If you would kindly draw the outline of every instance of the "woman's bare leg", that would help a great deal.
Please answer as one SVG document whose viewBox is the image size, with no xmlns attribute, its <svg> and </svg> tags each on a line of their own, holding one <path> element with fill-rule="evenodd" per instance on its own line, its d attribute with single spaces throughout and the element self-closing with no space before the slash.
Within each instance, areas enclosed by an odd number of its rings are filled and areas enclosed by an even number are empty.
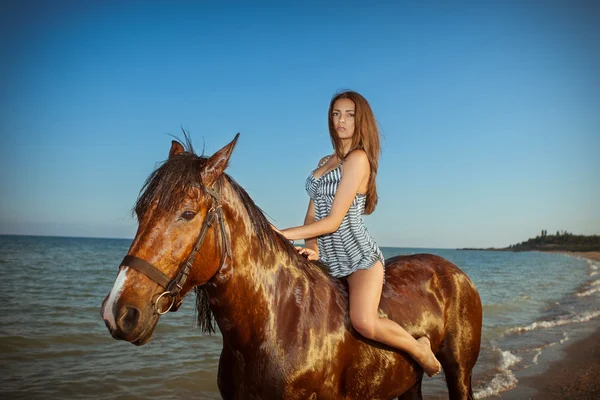
<svg viewBox="0 0 600 400">
<path fill-rule="evenodd" d="M 368 338 L 407 352 L 423 369 L 430 377 L 439 373 L 441 366 L 432 351 L 429 339 L 422 337 L 417 340 L 398 324 L 386 318 L 379 318 L 378 310 L 383 283 L 384 271 L 382 263 L 378 263 L 368 270 L 359 270 L 348 276 L 350 304 L 350 318 L 355 329 L 362 335 Z"/>
</svg>

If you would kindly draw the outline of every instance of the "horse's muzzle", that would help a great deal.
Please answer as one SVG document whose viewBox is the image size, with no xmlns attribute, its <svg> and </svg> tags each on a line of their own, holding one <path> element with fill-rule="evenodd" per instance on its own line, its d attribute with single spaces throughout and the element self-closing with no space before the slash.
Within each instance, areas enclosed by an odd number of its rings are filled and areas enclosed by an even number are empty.
<svg viewBox="0 0 600 400">
<path fill-rule="evenodd" d="M 136 330 L 139 320 L 140 313 L 138 309 L 134 307 L 123 307 L 120 312 L 115 321 L 116 322 L 117 330 L 115 331 L 122 333 L 123 337 L 127 337 Z"/>
<path fill-rule="evenodd" d="M 153 330 L 157 322 L 158 318 L 143 318 L 143 313 L 136 307 L 132 305 L 117 305 L 113 308 L 114 322 L 108 320 L 105 313 L 106 301 L 102 303 L 101 314 L 109 332 L 114 339 L 127 341 L 139 346 L 148 342 L 152 336 Z"/>
</svg>

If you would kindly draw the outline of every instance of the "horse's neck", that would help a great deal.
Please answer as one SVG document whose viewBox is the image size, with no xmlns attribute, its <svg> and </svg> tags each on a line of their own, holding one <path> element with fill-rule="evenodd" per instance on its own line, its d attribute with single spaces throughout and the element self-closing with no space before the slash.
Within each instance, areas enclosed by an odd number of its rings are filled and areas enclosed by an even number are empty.
<svg viewBox="0 0 600 400">
<path fill-rule="evenodd" d="M 231 240 L 232 261 L 230 267 L 223 270 L 210 286 L 211 308 L 225 340 L 233 342 L 238 346 L 252 346 L 272 340 L 291 325 L 308 329 L 310 324 L 321 323 L 313 316 L 331 312 L 331 301 L 340 304 L 341 295 L 333 289 L 330 279 L 315 266 L 310 265 L 299 268 L 294 260 L 297 258 L 289 255 L 283 245 L 277 246 L 262 243 L 254 230 L 247 214 L 239 209 L 224 209 L 229 219 L 228 228 Z"/>
<path fill-rule="evenodd" d="M 231 275 L 226 279 L 220 280 L 208 290 L 211 297 L 211 308 L 225 340 L 231 342 L 235 342 L 237 346 L 244 347 L 249 345 L 261 343 L 269 339 L 270 335 L 276 328 L 278 309 L 281 305 L 290 302 L 289 290 L 283 290 L 280 282 L 291 281 L 285 267 L 278 270 L 264 266 L 249 260 L 239 259 L 234 255 L 232 262 L 232 268 Z"/>
</svg>

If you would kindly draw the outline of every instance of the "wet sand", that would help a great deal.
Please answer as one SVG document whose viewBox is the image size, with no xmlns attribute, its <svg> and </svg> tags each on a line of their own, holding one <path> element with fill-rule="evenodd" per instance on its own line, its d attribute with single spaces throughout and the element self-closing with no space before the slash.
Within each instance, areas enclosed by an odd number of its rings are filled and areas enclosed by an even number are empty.
<svg viewBox="0 0 600 400">
<path fill-rule="evenodd" d="M 552 400 L 557 399 L 593 400 L 600 399 L 600 329 L 597 329 L 593 334 L 585 339 L 571 344 L 565 350 L 565 358 L 551 363 L 548 370 L 540 375 L 531 377 L 523 378 L 520 383 L 531 387 L 537 390 L 537 394 L 530 398 L 536 400 L 547 399 Z"/>
<path fill-rule="evenodd" d="M 557 354 L 557 358 L 549 362 L 547 370 L 538 375 L 520 378 L 519 386 L 514 390 L 503 393 L 501 399 L 512 399 L 555 400 L 562 399 L 585 400 L 600 399 L 600 328 L 596 328 L 591 334 L 567 346 L 561 354 Z M 570 255 L 600 261 L 600 252 L 562 252 Z M 520 389 L 530 388 L 526 391 Z"/>
</svg>

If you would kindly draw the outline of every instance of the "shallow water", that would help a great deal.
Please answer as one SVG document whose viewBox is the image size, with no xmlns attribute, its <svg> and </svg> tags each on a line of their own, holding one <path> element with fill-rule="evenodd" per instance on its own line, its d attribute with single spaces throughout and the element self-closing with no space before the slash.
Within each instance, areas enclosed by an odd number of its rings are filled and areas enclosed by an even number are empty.
<svg viewBox="0 0 600 400">
<path fill-rule="evenodd" d="M 3 278 L 0 283 L 3 300 L 0 305 L 0 396 L 15 398 L 50 398 L 72 399 L 93 397 L 98 399 L 135 398 L 161 399 L 186 398 L 219 399 L 216 372 L 222 341 L 219 335 L 205 336 L 194 325 L 193 301 L 187 300 L 179 311 L 162 317 L 151 342 L 141 348 L 111 338 L 99 314 L 101 303 L 112 287 L 119 263 L 127 251 L 131 240 L 11 236 L 0 236 L 0 266 Z M 434 249 L 382 248 L 386 258 L 399 254 L 432 253 L 447 258 L 466 272 L 478 288 L 485 309 L 482 346 L 473 381 L 476 397 L 483 398 L 497 395 L 517 385 L 517 373 L 539 363 L 540 355 L 557 344 L 568 342 L 583 326 L 600 318 L 598 263 L 559 254 L 494 252 Z M 445 385 L 441 376 L 424 381 L 424 393 L 435 397 L 445 395 Z"/>
</svg>

